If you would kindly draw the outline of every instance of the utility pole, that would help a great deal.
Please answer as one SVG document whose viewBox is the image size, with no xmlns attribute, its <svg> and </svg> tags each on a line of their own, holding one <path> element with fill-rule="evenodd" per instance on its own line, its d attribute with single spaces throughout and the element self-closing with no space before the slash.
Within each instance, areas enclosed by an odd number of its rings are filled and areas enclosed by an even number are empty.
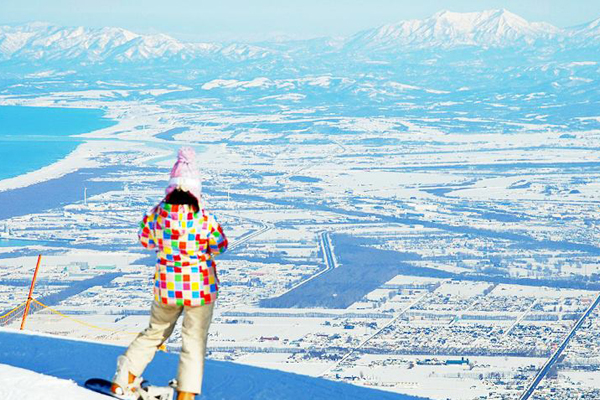
<svg viewBox="0 0 600 400">
<path fill-rule="evenodd" d="M 28 297 L 23 316 L 22 321 L 20 328 L 20 330 L 23 330 L 25 325 L 26 318 L 28 314 L 30 307 L 31 302 L 33 298 L 32 297 L 33 292 L 38 272 L 40 266 L 41 258 L 41 253 L 38 257 L 37 263 L 34 274 L 32 280 Z"/>
</svg>

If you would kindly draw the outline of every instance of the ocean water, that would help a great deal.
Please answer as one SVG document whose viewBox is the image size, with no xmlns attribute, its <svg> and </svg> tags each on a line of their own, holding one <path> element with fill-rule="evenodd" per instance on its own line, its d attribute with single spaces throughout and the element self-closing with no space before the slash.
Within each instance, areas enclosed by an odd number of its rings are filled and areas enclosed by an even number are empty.
<svg viewBox="0 0 600 400">
<path fill-rule="evenodd" d="M 42 168 L 65 157 L 80 144 L 83 140 L 71 136 L 109 127 L 117 123 L 104 117 L 104 111 L 97 109 L 60 108 L 50 107 L 0 106 L 0 180 L 13 177 Z"/>
<path fill-rule="evenodd" d="M 47 242 L 31 240 L 14 239 L 10 239 L 0 238 L 0 247 L 24 247 L 38 245 L 36 246 L 43 245 L 48 245 L 48 243 Z"/>
</svg>

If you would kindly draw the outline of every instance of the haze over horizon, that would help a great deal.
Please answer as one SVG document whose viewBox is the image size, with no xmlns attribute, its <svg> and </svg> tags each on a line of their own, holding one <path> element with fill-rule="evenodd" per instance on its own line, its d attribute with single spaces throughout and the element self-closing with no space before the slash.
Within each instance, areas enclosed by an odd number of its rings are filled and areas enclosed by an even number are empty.
<svg viewBox="0 0 600 400">
<path fill-rule="evenodd" d="M 96 28 L 108 26 L 119 27 L 142 34 L 163 33 L 184 41 L 257 41 L 281 38 L 290 39 L 305 39 L 327 36 L 335 37 L 352 35 L 362 30 L 410 19 L 424 19 L 442 10 L 458 12 L 470 12 L 504 8 L 532 22 L 537 21 L 547 22 L 561 28 L 582 24 L 600 17 L 600 3 L 589 0 L 570 2 L 563 0 L 516 2 L 492 0 L 462 0 L 450 2 L 439 0 L 429 0 L 415 4 L 405 1 L 379 0 L 372 2 L 361 0 L 350 0 L 342 8 L 333 0 L 316 1 L 310 0 L 282 5 L 272 0 L 257 0 L 250 5 L 238 0 L 224 3 L 199 5 L 189 0 L 180 1 L 175 5 L 152 0 L 145 3 L 143 8 L 133 2 L 110 0 L 101 4 L 87 0 L 58 0 L 50 4 L 39 0 L 23 1 L 8 0 L 0 3 L 0 24 L 12 25 L 38 21 L 65 26 L 81 26 Z"/>
</svg>

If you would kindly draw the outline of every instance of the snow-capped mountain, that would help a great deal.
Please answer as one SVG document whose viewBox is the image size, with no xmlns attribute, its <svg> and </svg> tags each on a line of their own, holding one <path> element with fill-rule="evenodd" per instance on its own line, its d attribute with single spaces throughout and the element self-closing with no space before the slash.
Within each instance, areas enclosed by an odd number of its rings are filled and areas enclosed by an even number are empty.
<svg viewBox="0 0 600 400">
<path fill-rule="evenodd" d="M 221 57 L 237 61 L 265 57 L 270 51 L 256 46 L 241 44 L 228 45 L 208 43 L 183 43 L 165 34 L 151 35 L 140 35 L 121 28 L 112 28 L 92 29 L 80 27 L 60 27 L 43 23 L 31 23 L 26 25 L 0 27 L 0 61 L 11 60 L 55 61 L 59 60 L 83 62 L 139 62 L 149 60 L 190 60 L 207 57 Z"/>
<path fill-rule="evenodd" d="M 325 38 L 284 42 L 265 42 L 258 44 L 236 43 L 185 43 L 164 34 L 143 35 L 119 28 L 94 29 L 79 27 L 60 27 L 44 23 L 33 23 L 15 26 L 0 26 L 0 65 L 11 66 L 15 72 L 24 66 L 30 71 L 38 67 L 71 68 L 90 66 L 114 66 L 136 64 L 142 66 L 165 62 L 174 67 L 186 66 L 216 72 L 239 66 L 243 67 L 242 74 L 248 74 L 251 69 L 260 72 L 302 71 L 328 73 L 327 68 L 335 67 L 335 71 L 357 60 L 369 59 L 372 54 L 381 55 L 376 61 L 385 61 L 385 55 L 391 55 L 390 62 L 398 62 L 396 55 L 434 48 L 438 53 L 459 48 L 479 49 L 511 49 L 507 52 L 496 52 L 495 59 L 506 58 L 528 51 L 532 54 L 557 54 L 562 51 L 587 48 L 586 58 L 591 57 L 600 45 L 600 19 L 573 28 L 561 29 L 544 22 L 530 22 L 506 10 L 501 9 L 478 12 L 462 13 L 442 11 L 424 20 L 408 20 L 360 32 L 346 39 L 331 39 Z"/>
<path fill-rule="evenodd" d="M 581 45 L 600 44 L 600 17 L 591 22 L 573 27 L 567 29 L 566 32 L 575 42 Z"/>
<path fill-rule="evenodd" d="M 522 44 L 532 44 L 538 41 L 551 39 L 561 34 L 561 30 L 549 24 L 541 22 L 529 22 L 505 9 L 479 12 L 461 13 L 442 11 L 424 20 L 411 20 L 385 25 L 375 29 L 366 30 L 355 35 L 348 40 L 347 47 L 354 49 L 389 50 L 401 48 L 417 48 L 434 47 L 449 48 L 461 46 L 506 47 Z"/>
</svg>

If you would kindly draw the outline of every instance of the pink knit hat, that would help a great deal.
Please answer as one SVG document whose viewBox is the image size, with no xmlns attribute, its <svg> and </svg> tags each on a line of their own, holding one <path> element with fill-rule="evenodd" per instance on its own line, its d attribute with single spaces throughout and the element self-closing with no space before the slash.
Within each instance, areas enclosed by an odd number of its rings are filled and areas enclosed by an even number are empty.
<svg viewBox="0 0 600 400">
<path fill-rule="evenodd" d="M 168 185 L 165 191 L 167 196 L 168 195 L 177 189 L 188 192 L 192 195 L 201 203 L 201 184 L 199 171 L 196 164 L 196 159 L 194 150 L 190 147 L 181 147 L 178 152 L 178 158 L 171 171 Z"/>
</svg>

